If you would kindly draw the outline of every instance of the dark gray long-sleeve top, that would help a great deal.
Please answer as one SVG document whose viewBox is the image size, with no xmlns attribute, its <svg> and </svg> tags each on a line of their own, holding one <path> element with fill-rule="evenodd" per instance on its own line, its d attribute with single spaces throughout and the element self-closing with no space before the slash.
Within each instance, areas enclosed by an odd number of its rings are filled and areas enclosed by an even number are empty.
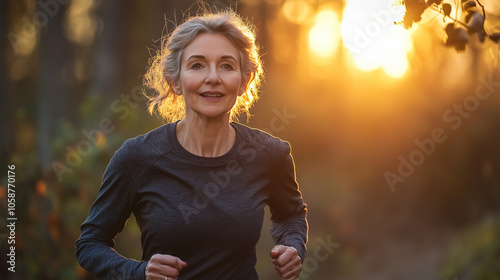
<svg viewBox="0 0 500 280">
<path fill-rule="evenodd" d="M 296 248 L 303 261 L 305 253 L 308 227 L 306 217 L 307 210 L 295 179 L 295 171 L 289 144 L 262 131 L 236 123 L 230 123 L 236 130 L 236 141 L 231 150 L 222 156 L 213 158 L 196 156 L 183 148 L 176 138 L 176 122 L 162 126 L 146 134 L 126 141 L 112 158 L 105 172 L 98 196 L 91 209 L 88 217 L 81 227 L 81 235 L 76 244 L 76 255 L 80 265 L 101 279 L 145 279 L 146 262 L 155 254 L 167 254 L 175 256 L 188 263 L 179 275 L 178 280 L 201 279 L 257 279 L 256 264 L 256 244 L 260 238 L 265 206 L 270 206 L 272 223 L 271 234 L 276 243 Z M 135 216 L 141 232 L 142 261 L 127 259 L 113 249 L 115 236 L 122 231 L 132 212 Z"/>
</svg>

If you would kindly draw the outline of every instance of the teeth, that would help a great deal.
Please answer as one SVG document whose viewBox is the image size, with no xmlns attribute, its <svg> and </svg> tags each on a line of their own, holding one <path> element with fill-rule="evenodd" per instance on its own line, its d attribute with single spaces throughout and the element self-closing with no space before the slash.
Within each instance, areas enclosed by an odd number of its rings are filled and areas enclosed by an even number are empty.
<svg viewBox="0 0 500 280">
<path fill-rule="evenodd" d="M 212 94 L 203 94 L 203 96 L 208 97 L 219 97 L 222 95 Z"/>
</svg>

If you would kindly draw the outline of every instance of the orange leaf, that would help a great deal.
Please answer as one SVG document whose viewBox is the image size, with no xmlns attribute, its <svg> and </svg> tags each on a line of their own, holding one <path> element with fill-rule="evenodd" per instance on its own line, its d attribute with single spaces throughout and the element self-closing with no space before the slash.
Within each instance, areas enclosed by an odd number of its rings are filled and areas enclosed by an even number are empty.
<svg viewBox="0 0 500 280">
<path fill-rule="evenodd" d="M 41 196 L 44 196 L 46 194 L 46 190 L 47 188 L 45 182 L 43 180 L 39 179 L 36 183 L 36 193 Z"/>
</svg>

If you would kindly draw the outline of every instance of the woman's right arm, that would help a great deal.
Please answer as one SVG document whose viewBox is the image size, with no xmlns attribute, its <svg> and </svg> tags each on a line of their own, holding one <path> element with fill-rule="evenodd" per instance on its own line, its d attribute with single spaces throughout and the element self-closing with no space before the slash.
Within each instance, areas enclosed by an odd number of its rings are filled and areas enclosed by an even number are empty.
<svg viewBox="0 0 500 280">
<path fill-rule="evenodd" d="M 135 194 L 137 190 L 138 181 L 148 165 L 128 140 L 115 154 L 111 160 L 105 172 L 101 186 L 96 200 L 92 206 L 86 220 L 81 226 L 81 236 L 76 242 L 76 254 L 79 264 L 84 268 L 101 279 L 129 279 L 140 280 L 145 279 L 145 270 L 148 263 L 125 258 L 113 249 L 115 236 L 123 230 L 125 224 L 132 212 Z"/>
</svg>

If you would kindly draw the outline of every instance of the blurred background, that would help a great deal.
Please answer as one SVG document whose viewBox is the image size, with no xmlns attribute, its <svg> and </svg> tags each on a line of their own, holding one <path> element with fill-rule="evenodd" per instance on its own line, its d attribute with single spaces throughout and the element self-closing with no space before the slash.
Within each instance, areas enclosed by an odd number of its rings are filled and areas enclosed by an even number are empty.
<svg viewBox="0 0 500 280">
<path fill-rule="evenodd" d="M 444 27 L 450 20 L 429 9 L 422 15 L 422 20 L 408 30 L 394 23 L 402 20 L 406 8 L 389 0 L 207 0 L 207 4 L 220 9 L 232 8 L 255 24 L 266 72 L 261 99 L 251 111 L 253 115 L 248 124 L 267 131 L 291 143 L 296 166 L 297 179 L 309 210 L 310 237 L 301 279 L 500 279 L 500 91 L 499 46 L 488 39 L 482 44 L 472 35 L 464 52 L 443 46 Z M 0 279 L 95 279 L 76 263 L 74 243 L 98 190 L 103 173 L 111 157 L 127 138 L 138 136 L 164 123 L 147 113 L 142 84 L 150 56 L 159 49 L 159 40 L 187 16 L 195 14 L 199 6 L 195 1 L 167 0 L 135 1 L 99 0 L 0 0 L 0 86 L 1 138 L 0 224 Z M 16 273 L 8 272 L 8 165 L 15 165 L 16 205 Z M 140 233 L 133 216 L 117 239 L 116 249 L 126 257 L 140 259 Z M 265 222 L 257 249 L 259 279 L 278 279 L 268 255 L 273 245 L 269 233 L 270 222 Z M 486 32 L 500 31 L 500 3 L 495 0 L 483 0 L 487 15 L 485 26 Z M 452 15 L 462 12 L 453 6 Z"/>
</svg>

